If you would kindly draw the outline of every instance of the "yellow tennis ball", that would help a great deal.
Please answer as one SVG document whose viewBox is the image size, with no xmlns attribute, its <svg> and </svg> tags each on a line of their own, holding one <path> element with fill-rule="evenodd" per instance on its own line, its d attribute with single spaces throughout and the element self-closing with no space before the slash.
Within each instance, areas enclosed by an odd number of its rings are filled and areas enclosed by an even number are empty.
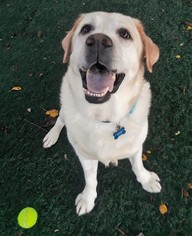
<svg viewBox="0 0 192 236">
<path fill-rule="evenodd" d="M 17 220 L 18 218 L 18 224 L 23 228 L 27 229 L 32 227 L 36 224 L 38 216 L 38 215 L 35 209 L 30 207 L 25 207 L 27 208 L 22 209 L 19 214 Z"/>
</svg>

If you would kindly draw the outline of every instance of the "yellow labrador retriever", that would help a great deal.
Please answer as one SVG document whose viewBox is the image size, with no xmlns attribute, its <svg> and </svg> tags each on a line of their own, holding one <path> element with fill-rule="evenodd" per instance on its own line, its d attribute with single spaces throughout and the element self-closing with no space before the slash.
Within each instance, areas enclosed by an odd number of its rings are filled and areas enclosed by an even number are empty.
<svg viewBox="0 0 192 236">
<path fill-rule="evenodd" d="M 62 45 L 64 49 L 64 63 L 69 62 L 68 70 L 63 78 L 60 95 L 61 105 L 60 113 L 56 123 L 43 140 L 43 144 L 44 148 L 48 148 L 55 144 L 64 125 L 66 125 L 68 138 L 78 156 L 84 171 L 85 181 L 85 188 L 77 197 L 75 202 L 77 214 L 81 215 L 89 212 L 93 209 L 95 200 L 97 196 L 97 174 L 98 160 L 108 166 L 109 162 L 116 163 L 119 159 L 129 158 L 133 170 L 138 180 L 146 191 L 156 193 L 161 191 L 160 179 L 156 174 L 145 169 L 142 162 L 142 148 L 148 132 L 148 117 L 151 100 L 150 84 L 144 79 L 144 57 L 147 69 L 152 73 L 152 67 L 159 57 L 159 50 L 157 46 L 145 33 L 142 25 L 139 20 L 121 14 L 100 12 L 95 12 L 81 15 L 75 22 L 73 27 L 62 41 Z"/>
</svg>

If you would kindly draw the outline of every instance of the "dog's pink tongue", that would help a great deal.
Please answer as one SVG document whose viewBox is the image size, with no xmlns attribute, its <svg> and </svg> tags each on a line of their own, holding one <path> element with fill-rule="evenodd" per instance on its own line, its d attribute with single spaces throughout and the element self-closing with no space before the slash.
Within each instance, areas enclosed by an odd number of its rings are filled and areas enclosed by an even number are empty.
<svg viewBox="0 0 192 236">
<path fill-rule="evenodd" d="M 107 90 L 106 89 L 108 86 L 110 93 L 113 89 L 114 83 L 114 77 L 112 73 L 108 72 L 95 72 L 88 71 L 87 74 L 87 79 L 86 77 L 87 83 L 87 87 L 89 91 L 96 93 L 102 93 Z"/>
</svg>

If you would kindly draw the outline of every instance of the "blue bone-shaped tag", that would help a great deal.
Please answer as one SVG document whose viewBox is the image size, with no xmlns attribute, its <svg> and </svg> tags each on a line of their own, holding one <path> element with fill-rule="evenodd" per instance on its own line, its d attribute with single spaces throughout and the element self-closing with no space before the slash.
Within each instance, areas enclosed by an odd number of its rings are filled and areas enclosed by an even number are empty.
<svg viewBox="0 0 192 236">
<path fill-rule="evenodd" d="M 115 132 L 113 134 L 114 139 L 118 139 L 119 137 L 120 136 L 126 133 L 126 131 L 124 127 L 123 127 L 119 129 Z"/>
</svg>

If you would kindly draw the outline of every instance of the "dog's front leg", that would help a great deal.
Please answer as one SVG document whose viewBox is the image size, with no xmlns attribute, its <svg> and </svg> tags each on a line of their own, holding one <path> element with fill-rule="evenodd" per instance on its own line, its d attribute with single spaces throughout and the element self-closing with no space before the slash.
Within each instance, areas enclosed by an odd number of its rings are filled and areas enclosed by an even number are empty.
<svg viewBox="0 0 192 236">
<path fill-rule="evenodd" d="M 44 148 L 48 148 L 55 144 L 57 141 L 61 131 L 65 124 L 60 117 L 60 115 L 57 119 L 57 120 L 55 124 L 52 128 L 47 134 L 44 138 L 43 141 L 43 146 Z"/>
<path fill-rule="evenodd" d="M 79 157 L 79 159 L 83 168 L 85 180 L 85 187 L 83 191 L 77 197 L 75 203 L 76 207 L 76 211 L 78 215 L 82 215 L 86 213 L 89 213 L 93 208 L 95 204 L 95 200 L 97 196 L 97 190 L 96 192 L 97 182 L 97 175 L 98 161 L 94 160 L 86 160 L 82 158 Z"/>
<path fill-rule="evenodd" d="M 149 192 L 157 193 L 161 191 L 161 186 L 159 182 L 160 180 L 157 174 L 153 172 L 151 172 L 145 169 L 144 165 L 143 167 L 142 156 L 142 147 L 136 154 L 129 158 L 130 161 L 132 166 L 132 170 L 133 170 L 137 178 L 138 182 L 140 182 L 143 188 L 144 189 Z"/>
</svg>

